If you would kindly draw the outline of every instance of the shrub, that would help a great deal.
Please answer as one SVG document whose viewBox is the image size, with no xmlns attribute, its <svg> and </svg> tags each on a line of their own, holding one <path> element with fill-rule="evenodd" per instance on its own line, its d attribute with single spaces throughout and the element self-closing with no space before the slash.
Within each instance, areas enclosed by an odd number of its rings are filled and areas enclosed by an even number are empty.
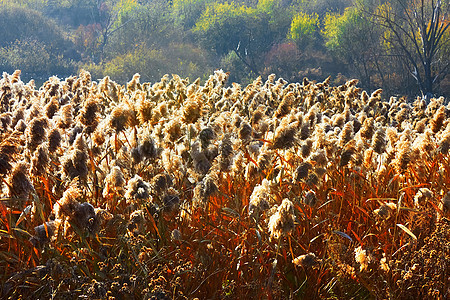
<svg viewBox="0 0 450 300">
<path fill-rule="evenodd" d="M 209 60 L 205 51 L 190 44 L 170 44 L 167 48 L 161 49 L 153 49 L 147 48 L 143 45 L 140 46 L 126 54 L 118 56 L 102 65 L 87 65 L 83 67 L 88 70 L 92 70 L 97 78 L 104 76 L 109 76 L 115 80 L 120 82 L 124 82 L 135 73 L 140 73 L 143 80 L 155 82 L 167 73 L 178 73 L 180 76 L 193 78 L 204 77 L 210 69 L 208 64 Z"/>
</svg>

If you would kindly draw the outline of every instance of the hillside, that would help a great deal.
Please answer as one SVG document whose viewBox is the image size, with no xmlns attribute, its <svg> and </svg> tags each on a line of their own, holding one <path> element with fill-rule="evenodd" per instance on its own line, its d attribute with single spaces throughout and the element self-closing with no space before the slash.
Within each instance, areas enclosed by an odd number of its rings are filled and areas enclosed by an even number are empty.
<svg viewBox="0 0 450 300">
<path fill-rule="evenodd" d="M 22 79 L 27 82 L 33 78 L 40 87 L 51 75 L 64 78 L 76 75 L 83 69 L 89 71 L 96 81 L 107 76 L 123 85 L 137 72 L 143 81 L 155 83 L 165 74 L 177 74 L 183 78 L 206 80 L 217 68 L 229 73 L 230 81 L 248 85 L 260 76 L 265 79 L 272 73 L 291 82 L 301 81 L 304 77 L 321 82 L 331 75 L 331 84 L 340 85 L 353 78 L 358 78 L 360 87 L 370 93 L 379 88 L 383 89 L 385 99 L 391 96 L 407 96 L 412 100 L 418 95 L 429 97 L 450 96 L 450 1 L 378 0 L 245 0 L 233 1 L 211 0 L 83 0 L 65 1 L 43 0 L 1 0 L 0 8 L 0 71 L 12 74 L 17 69 L 22 70 Z"/>
</svg>

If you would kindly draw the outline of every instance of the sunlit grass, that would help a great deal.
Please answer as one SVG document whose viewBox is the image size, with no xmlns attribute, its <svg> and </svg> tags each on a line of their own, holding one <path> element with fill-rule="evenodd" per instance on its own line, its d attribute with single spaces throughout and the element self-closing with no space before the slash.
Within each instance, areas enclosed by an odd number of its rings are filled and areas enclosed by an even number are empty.
<svg viewBox="0 0 450 300">
<path fill-rule="evenodd" d="M 443 98 L 408 102 L 404 98 L 383 100 L 379 89 L 370 95 L 356 87 L 355 79 L 337 88 L 327 82 L 288 83 L 272 75 L 264 82 L 260 77 L 247 87 L 226 86 L 227 74 L 217 71 L 202 85 L 198 80 L 192 83 L 175 75 L 163 77 L 159 83 L 140 83 L 138 74 L 124 87 L 106 78 L 97 83 L 84 70 L 79 76 L 61 80 L 53 76 L 39 90 L 19 80 L 20 71 L 1 79 L 1 113 L 0 171 L 2 175 L 0 245 L 1 297 L 15 299 L 22 297 L 45 298 L 185 299 L 238 298 L 297 299 L 388 298 L 408 299 L 415 297 L 443 299 L 449 292 L 450 224 L 449 161 L 450 135 L 449 108 Z"/>
</svg>

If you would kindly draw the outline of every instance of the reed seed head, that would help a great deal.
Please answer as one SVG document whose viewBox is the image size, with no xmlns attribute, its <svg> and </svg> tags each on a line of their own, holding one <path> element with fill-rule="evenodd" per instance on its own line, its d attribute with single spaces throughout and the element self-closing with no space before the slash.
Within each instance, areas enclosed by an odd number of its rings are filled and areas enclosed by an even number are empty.
<svg viewBox="0 0 450 300">
<path fill-rule="evenodd" d="M 359 246 L 354 250 L 355 254 L 355 259 L 358 264 L 359 262 L 360 268 L 360 272 L 367 271 L 369 267 L 369 263 L 373 260 L 369 252 L 368 254 L 368 250 L 363 250 L 361 246 Z"/>
<path fill-rule="evenodd" d="M 47 244 L 57 235 L 59 224 L 60 226 L 60 221 L 58 220 L 54 220 L 56 221 L 49 221 L 35 227 L 34 226 L 34 230 L 35 234 L 30 238 L 30 242 L 32 243 L 35 248 L 40 248 L 46 244 Z"/>
<path fill-rule="evenodd" d="M 29 126 L 28 125 L 26 132 L 25 132 L 27 140 L 27 148 L 31 150 L 33 152 L 38 146 L 44 142 L 47 138 L 46 128 L 48 128 L 48 120 L 45 116 L 40 118 L 36 118 L 30 121 Z"/>
<path fill-rule="evenodd" d="M 271 238 L 279 239 L 281 236 L 289 234 L 293 231 L 294 227 L 295 218 L 294 211 L 294 206 L 290 200 L 284 199 L 281 204 L 278 208 L 276 213 L 271 216 L 268 223 L 269 231 Z"/>
<path fill-rule="evenodd" d="M 306 268 L 310 268 L 320 263 L 320 261 L 316 256 L 314 253 L 307 253 L 307 254 L 299 256 L 293 259 L 293 264 L 297 266 L 300 266 L 306 269 Z"/>
<path fill-rule="evenodd" d="M 11 172 L 10 177 L 8 181 L 9 193 L 10 197 L 17 197 L 22 199 L 27 200 L 29 195 L 34 189 L 33 185 L 28 175 L 28 170 L 29 166 L 25 161 L 21 161 L 16 163 Z"/>
<path fill-rule="evenodd" d="M 298 131 L 297 127 L 295 123 L 287 125 L 282 123 L 276 130 L 275 133 L 272 146 L 273 149 L 288 149 L 296 145 L 297 145 L 297 137 Z"/>
<path fill-rule="evenodd" d="M 141 200 L 145 200 L 150 198 L 150 188 L 151 188 L 150 184 L 146 182 L 138 175 L 134 175 L 134 177 L 129 180 L 127 184 L 126 189 L 125 198 L 130 200 L 133 201 Z"/>
<path fill-rule="evenodd" d="M 377 153 L 381 155 L 386 149 L 386 133 L 384 129 L 383 128 L 379 128 L 375 133 L 373 136 L 372 140 L 372 144 L 373 150 Z"/>
<path fill-rule="evenodd" d="M 271 192 L 270 191 L 270 185 L 268 180 L 264 179 L 261 184 L 255 186 L 249 200 L 249 215 L 258 218 L 261 213 L 270 208 L 271 201 L 270 196 Z"/>
<path fill-rule="evenodd" d="M 35 176 L 38 176 L 42 175 L 46 173 L 49 161 L 49 156 L 48 149 L 46 144 L 40 144 L 34 153 L 32 159 L 31 174 Z"/>
</svg>

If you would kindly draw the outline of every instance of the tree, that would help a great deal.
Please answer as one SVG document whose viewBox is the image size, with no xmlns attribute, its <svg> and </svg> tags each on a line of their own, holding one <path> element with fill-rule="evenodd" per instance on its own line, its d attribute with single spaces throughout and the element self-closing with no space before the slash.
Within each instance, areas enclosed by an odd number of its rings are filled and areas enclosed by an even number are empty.
<svg viewBox="0 0 450 300">
<path fill-rule="evenodd" d="M 197 22 L 194 29 L 206 49 L 211 49 L 219 56 L 227 55 L 231 50 L 255 75 L 259 75 L 259 68 L 262 64 L 262 60 L 260 54 L 264 53 L 270 49 L 272 39 L 272 35 L 269 24 L 270 17 L 266 12 L 253 8 L 237 4 L 224 2 L 226 3 L 212 3 L 206 6 L 206 9 Z"/>
<path fill-rule="evenodd" d="M 122 55 L 129 52 L 134 48 L 144 46 L 148 48 L 154 48 L 154 49 L 166 47 L 171 43 L 182 40 L 181 38 L 183 33 L 174 23 L 174 17 L 171 11 L 171 8 L 168 2 L 164 0 L 154 0 L 145 4 L 140 4 L 123 14 L 120 22 L 115 26 L 118 28 L 110 38 L 109 43 L 105 49 L 105 59 L 112 59 L 116 56 Z"/>
<path fill-rule="evenodd" d="M 106 46 L 108 42 L 111 35 L 121 28 L 127 25 L 131 20 L 130 15 L 125 13 L 131 10 L 138 5 L 136 0 L 97 0 L 97 8 L 99 12 L 99 19 L 97 23 L 100 24 L 101 30 L 99 40 L 99 50 L 100 54 L 99 61 L 103 60 L 105 46 Z M 124 19 L 126 15 L 128 18 Z"/>
<path fill-rule="evenodd" d="M 313 44 L 316 39 L 317 32 L 319 32 L 319 17 L 317 14 L 313 14 L 309 15 L 301 12 L 296 15 L 292 21 L 290 30 L 289 34 L 289 38 L 293 40 L 300 46 L 304 47 L 307 45 Z"/>
<path fill-rule="evenodd" d="M 200 77 L 204 77 L 214 70 L 208 65 L 209 61 L 206 52 L 194 45 L 188 44 L 171 44 L 167 47 L 159 49 L 152 49 L 148 48 L 143 45 L 136 47 L 125 54 L 117 56 L 101 65 L 87 65 L 83 66 L 90 71 L 94 78 L 100 78 L 107 75 L 116 81 L 123 83 L 127 82 L 135 73 L 140 73 L 142 81 L 149 81 L 156 82 L 165 74 L 177 74 L 183 77 L 189 77 L 193 79 Z"/>
<path fill-rule="evenodd" d="M 73 0 L 69 1 L 53 0 L 40 0 L 45 1 L 46 5 L 42 10 L 45 15 L 58 21 L 59 23 L 72 28 L 76 28 L 81 25 L 86 26 L 95 22 L 99 17 L 99 11 L 95 8 L 97 8 L 97 0 Z"/>
<path fill-rule="evenodd" d="M 450 41 L 450 37 L 447 33 L 450 25 L 449 14 L 449 0 L 393 0 L 392 4 L 387 2 L 378 6 L 374 12 L 369 12 L 369 14 L 377 18 L 379 22 L 387 31 L 385 35 L 386 44 L 391 53 L 400 57 L 416 81 L 423 96 L 429 97 L 433 95 L 434 87 L 448 72 L 450 64 L 449 57 L 444 58 L 441 54 Z"/>
<path fill-rule="evenodd" d="M 43 16 L 40 12 L 27 8 L 14 5 L 4 5 L 0 7 L 0 35 L 0 69 L 11 73 L 17 69 L 22 69 L 22 79 L 27 80 L 32 78 L 41 79 L 52 75 L 65 76 L 71 75 L 75 70 L 75 65 L 73 61 L 79 58 L 72 42 L 65 38 L 65 34 L 55 22 Z"/>
<path fill-rule="evenodd" d="M 374 26 L 371 20 L 360 10 L 354 7 L 348 7 L 342 15 L 336 14 L 327 14 L 324 21 L 324 27 L 323 34 L 325 38 L 327 48 L 338 57 L 351 66 L 353 70 L 361 80 L 363 85 L 371 90 L 372 87 L 372 78 L 376 73 L 383 83 L 384 75 L 383 69 L 380 62 L 381 57 L 383 54 L 380 48 L 380 34 Z"/>
<path fill-rule="evenodd" d="M 5 6 L 0 6 L 0 29 L 0 47 L 8 46 L 17 40 L 30 39 L 30 38 L 46 44 L 48 49 L 59 54 L 69 47 L 71 46 L 69 41 L 65 39 L 63 31 L 50 19 L 46 18 L 39 12 L 32 9 L 16 6 L 18 5 L 9 5 Z"/>
<path fill-rule="evenodd" d="M 173 0 L 173 13 L 175 20 L 175 22 L 182 26 L 185 30 L 193 28 L 195 24 L 201 15 L 205 8 L 206 4 L 213 1 L 207 0 Z"/>
<path fill-rule="evenodd" d="M 332 0 L 334 1 L 326 0 L 296 0 L 301 11 L 307 14 L 314 14 L 312 13 L 318 14 L 321 19 L 327 14 L 332 13 L 342 14 L 346 8 L 352 6 L 353 2 L 352 0 Z"/>
<path fill-rule="evenodd" d="M 114 35 L 121 29 L 129 24 L 133 19 L 131 12 L 139 5 L 136 0 L 95 0 L 86 2 L 86 6 L 90 6 L 91 16 L 91 20 L 87 25 L 81 24 L 75 32 L 75 39 L 78 45 L 81 49 L 85 57 L 89 57 L 89 59 L 96 63 L 102 62 L 105 58 L 105 49 L 113 35 Z"/>
</svg>

